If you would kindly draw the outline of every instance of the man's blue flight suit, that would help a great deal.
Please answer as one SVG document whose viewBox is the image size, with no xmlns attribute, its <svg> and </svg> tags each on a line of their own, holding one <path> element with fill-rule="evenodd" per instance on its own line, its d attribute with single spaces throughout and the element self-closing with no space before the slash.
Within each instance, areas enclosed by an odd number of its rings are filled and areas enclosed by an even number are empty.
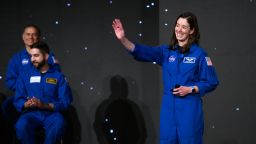
<svg viewBox="0 0 256 144">
<path fill-rule="evenodd" d="M 9 62 L 6 74 L 6 78 L 5 79 L 6 85 L 10 90 L 15 91 L 16 87 L 16 82 L 21 71 L 22 72 L 26 71 L 30 68 L 33 67 L 33 66 L 30 59 L 31 57 L 29 53 L 28 53 L 26 49 L 23 49 L 12 57 Z M 48 64 L 52 66 L 57 70 L 60 71 L 60 67 L 57 60 L 54 57 L 53 53 L 50 53 L 48 60 Z"/>
<path fill-rule="evenodd" d="M 72 96 L 67 82 L 63 74 L 58 72 L 55 68 L 51 67 L 46 73 L 40 73 L 40 71 L 35 68 L 31 68 L 28 72 L 20 74 L 16 83 L 16 93 L 14 99 L 14 105 L 21 114 L 15 126 L 16 130 L 17 137 L 22 143 L 27 144 L 35 144 L 34 138 L 35 130 L 40 127 L 43 127 L 45 130 L 45 144 L 55 144 L 63 135 L 66 123 L 61 113 L 59 112 L 66 110 L 70 105 L 72 100 Z M 54 110 L 52 111 L 47 110 L 31 109 L 24 109 L 24 104 L 27 100 L 27 99 L 35 97 L 44 103 L 50 103 L 54 104 Z"/>
</svg>

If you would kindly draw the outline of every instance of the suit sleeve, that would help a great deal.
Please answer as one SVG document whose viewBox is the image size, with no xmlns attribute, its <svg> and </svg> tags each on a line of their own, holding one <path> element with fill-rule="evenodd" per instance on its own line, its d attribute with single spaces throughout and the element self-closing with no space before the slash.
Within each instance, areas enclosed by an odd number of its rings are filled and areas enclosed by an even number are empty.
<svg viewBox="0 0 256 144">
<path fill-rule="evenodd" d="M 59 100 L 53 103 L 54 105 L 54 111 L 60 111 L 67 110 L 71 103 L 73 99 L 72 97 L 72 93 L 69 84 L 68 86 L 68 82 L 65 79 L 64 75 L 61 75 L 58 85 L 58 98 Z"/>
<path fill-rule="evenodd" d="M 13 103 L 15 107 L 18 110 L 16 111 L 22 112 L 23 110 L 24 105 L 27 99 L 28 93 L 27 95 L 27 90 L 24 82 L 21 76 L 19 76 L 16 83 L 16 89 Z"/>
<path fill-rule="evenodd" d="M 199 67 L 199 81 L 195 84 L 198 86 L 200 95 L 203 96 L 207 93 L 212 91 L 215 90 L 219 83 L 216 72 L 209 57 L 208 57 L 206 53 L 203 53 L 200 58 Z"/>
<path fill-rule="evenodd" d="M 5 81 L 6 85 L 11 91 L 15 91 L 16 87 L 16 82 L 18 78 L 19 74 L 18 66 L 17 61 L 17 57 L 15 56 L 13 57 L 12 57 L 8 64 L 6 75 L 6 77 Z"/>
<path fill-rule="evenodd" d="M 135 48 L 133 52 L 130 53 L 134 56 L 134 58 L 137 60 L 147 62 L 155 62 L 160 65 L 162 65 L 163 59 L 163 50 L 164 46 L 154 47 L 147 46 L 136 44 L 135 43 Z"/>
<path fill-rule="evenodd" d="M 60 72 L 61 72 L 61 69 L 58 61 L 55 57 L 55 55 L 51 52 L 50 52 L 48 60 L 48 64 L 52 66 L 54 69 Z"/>
</svg>

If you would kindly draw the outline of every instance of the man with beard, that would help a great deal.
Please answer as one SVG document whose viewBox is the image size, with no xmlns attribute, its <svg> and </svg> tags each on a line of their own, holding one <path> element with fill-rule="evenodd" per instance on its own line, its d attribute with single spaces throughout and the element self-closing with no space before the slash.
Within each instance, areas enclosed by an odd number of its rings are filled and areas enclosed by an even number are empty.
<svg viewBox="0 0 256 144">
<path fill-rule="evenodd" d="M 7 70 L 6 77 L 6 81 L 5 79 L 6 85 L 11 91 L 15 92 L 16 86 L 16 81 L 18 77 L 20 72 L 25 70 L 28 69 L 28 66 L 31 66 L 30 57 L 30 49 L 33 44 L 39 41 L 41 36 L 41 32 L 38 26 L 32 24 L 30 25 L 25 26 L 22 36 L 22 37 L 25 47 L 26 48 L 16 54 L 10 59 Z M 53 66 L 54 66 L 55 69 L 60 71 L 60 67 L 57 61 L 52 53 L 51 52 L 48 61 L 48 63 Z"/>
<path fill-rule="evenodd" d="M 21 114 L 15 126 L 17 138 L 21 141 L 22 144 L 35 144 L 35 131 L 39 128 L 45 128 L 45 144 L 54 144 L 61 139 L 64 133 L 66 123 L 61 113 L 62 111 L 67 110 L 70 105 L 72 100 L 72 96 L 70 92 L 69 87 L 64 75 L 58 71 L 51 65 L 48 64 L 49 54 L 49 48 L 46 43 L 42 42 L 37 42 L 31 46 L 30 53 L 31 57 L 31 61 L 34 67 L 30 68 L 29 71 L 20 74 L 17 81 L 16 91 L 14 99 L 14 105 Z"/>
<path fill-rule="evenodd" d="M 41 36 L 41 31 L 40 29 L 37 25 L 31 24 L 25 26 L 22 34 L 22 38 L 24 45 L 25 48 L 14 55 L 10 60 L 8 64 L 5 81 L 7 88 L 13 92 L 15 92 L 16 88 L 16 82 L 21 72 L 28 71 L 33 65 L 31 64 L 30 57 L 30 49 L 33 44 L 39 41 Z M 5 141 L 11 141 L 15 138 L 12 137 L 13 129 L 13 125 L 15 124 L 19 114 L 15 109 L 13 105 L 13 96 L 9 96 L 3 101 L 2 108 L 6 130 L 5 131 L 6 135 L 5 139 L 7 140 Z M 60 71 L 60 66 L 58 62 L 55 58 L 53 53 L 50 53 L 48 60 L 48 64 L 53 66 L 56 70 Z"/>
</svg>

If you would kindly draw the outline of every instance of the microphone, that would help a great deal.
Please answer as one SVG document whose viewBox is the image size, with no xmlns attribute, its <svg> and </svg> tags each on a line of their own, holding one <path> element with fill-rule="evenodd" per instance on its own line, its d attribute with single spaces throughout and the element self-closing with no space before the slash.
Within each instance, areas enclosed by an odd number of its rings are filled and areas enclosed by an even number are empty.
<svg viewBox="0 0 256 144">
<path fill-rule="evenodd" d="M 181 86 L 178 84 L 176 84 L 174 89 L 173 87 L 171 90 L 171 92 L 175 92 L 174 91 L 175 88 L 179 88 Z"/>
</svg>

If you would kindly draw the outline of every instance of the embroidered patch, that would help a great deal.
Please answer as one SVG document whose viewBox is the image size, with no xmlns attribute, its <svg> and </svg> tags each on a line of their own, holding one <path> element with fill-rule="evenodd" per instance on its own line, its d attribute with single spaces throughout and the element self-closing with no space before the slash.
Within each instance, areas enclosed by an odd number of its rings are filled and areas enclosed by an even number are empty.
<svg viewBox="0 0 256 144">
<path fill-rule="evenodd" d="M 68 80 L 65 76 L 64 78 L 67 83 L 68 83 Z"/>
<path fill-rule="evenodd" d="M 57 84 L 57 79 L 53 78 L 46 78 L 46 83 L 55 84 Z"/>
<path fill-rule="evenodd" d="M 196 59 L 195 57 L 184 57 L 183 62 L 184 63 L 195 63 Z"/>
<path fill-rule="evenodd" d="M 205 57 L 206 61 L 208 66 L 212 66 L 213 65 L 211 60 L 210 57 Z"/>
<path fill-rule="evenodd" d="M 31 76 L 30 79 L 30 83 L 40 83 L 41 81 L 41 76 Z"/>
<path fill-rule="evenodd" d="M 25 65 L 29 63 L 29 60 L 27 59 L 23 59 L 22 61 L 22 65 Z"/>
<path fill-rule="evenodd" d="M 59 62 L 53 55 L 52 58 L 54 64 L 58 64 Z"/>
<path fill-rule="evenodd" d="M 169 57 L 169 62 L 174 62 L 176 58 L 176 57 L 172 55 L 172 56 Z"/>
</svg>

